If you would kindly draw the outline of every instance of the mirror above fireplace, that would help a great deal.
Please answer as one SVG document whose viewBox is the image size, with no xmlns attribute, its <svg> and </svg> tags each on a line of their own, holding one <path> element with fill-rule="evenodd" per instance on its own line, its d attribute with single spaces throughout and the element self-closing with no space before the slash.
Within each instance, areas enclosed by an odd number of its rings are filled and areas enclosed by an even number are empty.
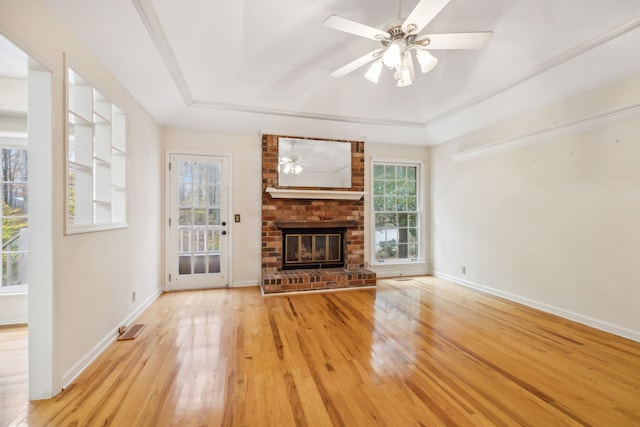
<svg viewBox="0 0 640 427">
<path fill-rule="evenodd" d="M 278 187 L 334 188 L 351 188 L 351 143 L 347 142 L 283 137 L 278 137 Z"/>
</svg>

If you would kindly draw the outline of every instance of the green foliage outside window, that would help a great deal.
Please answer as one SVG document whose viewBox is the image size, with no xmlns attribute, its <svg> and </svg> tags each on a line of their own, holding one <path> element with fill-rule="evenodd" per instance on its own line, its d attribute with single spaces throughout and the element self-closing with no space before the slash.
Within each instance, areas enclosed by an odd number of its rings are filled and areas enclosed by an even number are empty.
<svg viewBox="0 0 640 427">
<path fill-rule="evenodd" d="M 375 254 L 377 262 L 394 261 L 414 261 L 420 259 L 418 182 L 419 166 L 415 164 L 393 164 L 375 163 L 373 173 L 373 205 L 375 228 Z"/>
</svg>

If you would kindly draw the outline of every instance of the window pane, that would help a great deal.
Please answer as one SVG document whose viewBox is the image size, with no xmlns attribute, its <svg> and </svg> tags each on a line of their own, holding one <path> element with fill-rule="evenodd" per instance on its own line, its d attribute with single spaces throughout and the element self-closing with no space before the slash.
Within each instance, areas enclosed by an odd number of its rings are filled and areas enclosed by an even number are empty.
<svg viewBox="0 0 640 427">
<path fill-rule="evenodd" d="M 395 209 L 395 197 L 391 197 L 386 197 L 385 200 L 385 211 L 394 211 Z"/>
<path fill-rule="evenodd" d="M 404 181 L 407 177 L 407 170 L 411 167 L 403 166 L 399 166 L 397 169 L 397 176 L 398 180 L 402 180 Z"/>
<path fill-rule="evenodd" d="M 417 168 L 415 167 L 409 167 L 407 172 L 407 176 L 409 180 L 415 181 L 416 179 L 417 174 L 416 173 Z"/>
<path fill-rule="evenodd" d="M 385 186 L 383 181 L 375 181 L 374 184 L 374 195 L 383 195 Z"/>
<path fill-rule="evenodd" d="M 400 214 L 398 215 L 399 223 L 398 225 L 401 227 L 407 227 L 408 223 L 408 214 Z"/>
<path fill-rule="evenodd" d="M 378 180 L 379 179 L 383 179 L 384 177 L 384 166 L 382 165 L 374 165 L 374 179 Z"/>
<path fill-rule="evenodd" d="M 191 274 L 191 256 L 189 255 L 182 255 L 184 256 L 179 256 L 179 274 Z"/>
<path fill-rule="evenodd" d="M 374 197 L 374 210 L 377 211 L 384 211 L 385 202 L 385 198 L 383 197 L 378 196 Z"/>
<path fill-rule="evenodd" d="M 416 211 L 417 209 L 417 198 L 414 196 L 411 196 L 407 197 L 407 210 L 410 211 Z"/>
<path fill-rule="evenodd" d="M 408 225 L 411 227 L 416 227 L 417 225 L 417 214 L 408 214 Z"/>
<path fill-rule="evenodd" d="M 220 252 L 221 248 L 221 230 L 219 229 L 215 229 L 214 231 L 213 229 L 213 234 L 212 251 L 216 252 Z"/>
<path fill-rule="evenodd" d="M 190 209 L 179 209 L 179 224 L 177 225 L 192 225 L 192 209 L 188 208 Z"/>
<path fill-rule="evenodd" d="M 179 178 L 178 178 L 180 183 L 192 183 L 191 163 L 192 162 L 182 161 L 180 162 L 179 163 Z"/>
<path fill-rule="evenodd" d="M 219 255 L 209 255 L 209 273 L 220 273 L 221 271 L 221 264 L 220 260 L 221 256 Z"/>
<path fill-rule="evenodd" d="M 396 193 L 399 195 L 406 196 L 408 193 L 408 187 L 406 182 L 404 181 L 398 181 L 396 184 Z"/>
<path fill-rule="evenodd" d="M 210 226 L 213 225 L 219 225 L 221 224 L 220 217 L 220 209 L 210 209 L 208 210 L 209 214 L 208 219 L 208 223 Z"/>
<path fill-rule="evenodd" d="M 395 166 L 390 165 L 386 165 L 385 168 L 385 179 L 390 180 L 394 180 L 395 178 Z"/>
<path fill-rule="evenodd" d="M 206 256 L 204 255 L 196 255 L 198 256 L 194 256 L 194 266 L 193 273 L 196 274 L 202 274 L 206 273 Z"/>
<path fill-rule="evenodd" d="M 179 206 L 192 206 L 192 188 L 191 184 L 179 184 L 178 186 Z"/>
<path fill-rule="evenodd" d="M 195 185 L 194 186 L 194 206 L 203 207 L 207 206 L 207 189 L 206 185 L 197 184 Z"/>
<path fill-rule="evenodd" d="M 220 189 L 219 185 L 210 185 L 209 188 L 209 205 L 212 206 L 220 206 Z"/>
<path fill-rule="evenodd" d="M 198 230 L 192 230 L 194 231 L 195 239 L 195 251 L 200 252 L 205 252 L 205 246 L 206 242 L 205 235 L 205 230 L 200 229 Z"/>
<path fill-rule="evenodd" d="M 385 194 L 390 195 L 395 195 L 396 193 L 396 182 L 394 181 L 387 181 L 385 184 Z"/>
<path fill-rule="evenodd" d="M 190 229 L 184 229 L 180 228 L 178 232 L 178 252 L 191 252 L 191 233 Z"/>
<path fill-rule="evenodd" d="M 207 210 L 205 209 L 194 209 L 194 225 L 206 225 L 207 217 Z"/>
<path fill-rule="evenodd" d="M 212 184 L 218 184 L 220 181 L 220 164 L 218 163 L 209 163 L 209 183 Z"/>
</svg>

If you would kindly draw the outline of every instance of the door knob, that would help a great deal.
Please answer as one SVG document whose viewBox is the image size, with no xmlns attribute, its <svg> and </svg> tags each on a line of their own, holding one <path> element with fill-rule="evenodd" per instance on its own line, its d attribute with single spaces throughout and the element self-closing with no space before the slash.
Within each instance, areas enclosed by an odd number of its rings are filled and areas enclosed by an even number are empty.
<svg viewBox="0 0 640 427">
<path fill-rule="evenodd" d="M 226 226 L 227 225 L 226 221 L 224 221 L 220 224 L 223 226 Z"/>
<path fill-rule="evenodd" d="M 222 230 L 221 234 L 224 235 L 228 234 L 227 233 L 227 231 L 226 230 Z"/>
</svg>

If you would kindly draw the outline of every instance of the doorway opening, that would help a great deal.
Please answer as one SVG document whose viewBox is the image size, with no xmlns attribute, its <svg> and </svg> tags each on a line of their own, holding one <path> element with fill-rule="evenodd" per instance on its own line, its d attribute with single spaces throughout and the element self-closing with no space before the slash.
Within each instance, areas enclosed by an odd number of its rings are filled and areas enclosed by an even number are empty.
<svg viewBox="0 0 640 427">
<path fill-rule="evenodd" d="M 0 325 L 28 325 L 28 394 L 24 396 L 24 403 L 28 405 L 28 400 L 51 397 L 60 387 L 54 387 L 53 362 L 53 255 L 52 246 L 53 232 L 52 111 L 52 81 L 51 72 L 0 33 L 0 218 L 2 222 L 2 230 L 0 292 Z"/>
</svg>

